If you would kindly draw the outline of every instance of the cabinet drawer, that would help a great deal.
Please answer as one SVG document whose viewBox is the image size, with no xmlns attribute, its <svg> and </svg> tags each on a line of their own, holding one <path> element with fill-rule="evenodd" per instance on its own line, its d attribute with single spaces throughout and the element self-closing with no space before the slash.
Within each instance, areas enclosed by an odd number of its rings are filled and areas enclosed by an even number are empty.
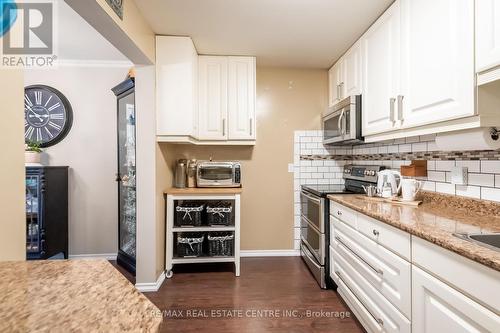
<svg viewBox="0 0 500 333">
<path fill-rule="evenodd" d="M 362 214 L 358 214 L 357 223 L 357 230 L 375 242 L 384 246 L 409 261 L 410 259 L 410 234 L 400 230 Z"/>
<path fill-rule="evenodd" d="M 346 223 L 351 226 L 351 227 L 356 228 L 357 213 L 353 210 L 343 206 L 333 201 L 330 201 L 330 215 L 335 217 Z"/>
<path fill-rule="evenodd" d="M 374 242 L 350 227 L 339 221 L 334 221 L 334 241 L 331 246 L 340 255 L 376 289 L 392 304 L 408 318 L 411 318 L 411 264 L 384 247 Z"/>
<path fill-rule="evenodd" d="M 500 297 L 497 296 L 500 289 L 500 273 L 488 267 L 478 263 L 431 243 L 415 236 L 412 236 L 412 243 L 413 263 L 423 268 L 455 288 L 494 311 L 497 315 L 500 314 Z"/>
<path fill-rule="evenodd" d="M 400 332 L 411 333 L 411 322 L 400 312 L 363 277 L 361 273 L 357 272 L 352 265 L 334 250 L 333 255 L 337 264 L 335 271 L 339 278 L 346 286 L 363 306 L 369 314 L 369 318 L 364 312 L 365 322 L 370 323 L 376 322 L 374 326 L 366 327 L 367 331 L 393 333 Z"/>
</svg>

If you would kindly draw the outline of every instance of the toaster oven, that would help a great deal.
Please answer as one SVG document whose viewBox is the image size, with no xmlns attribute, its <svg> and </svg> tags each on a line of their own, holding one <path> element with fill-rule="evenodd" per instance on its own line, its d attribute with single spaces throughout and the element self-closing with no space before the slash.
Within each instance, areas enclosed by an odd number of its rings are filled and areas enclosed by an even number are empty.
<svg viewBox="0 0 500 333">
<path fill-rule="evenodd" d="M 239 162 L 231 161 L 222 162 L 208 161 L 200 161 L 197 165 L 197 187 L 241 187 L 241 165 Z"/>
</svg>

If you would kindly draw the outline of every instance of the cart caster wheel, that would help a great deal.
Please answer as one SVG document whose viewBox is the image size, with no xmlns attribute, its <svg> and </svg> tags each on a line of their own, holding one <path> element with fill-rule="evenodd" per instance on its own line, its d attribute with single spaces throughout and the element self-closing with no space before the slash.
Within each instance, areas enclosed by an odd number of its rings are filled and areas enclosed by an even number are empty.
<svg viewBox="0 0 500 333">
<path fill-rule="evenodd" d="M 173 271 L 171 270 L 167 270 L 166 274 L 166 278 L 168 279 L 172 278 L 173 274 Z"/>
</svg>

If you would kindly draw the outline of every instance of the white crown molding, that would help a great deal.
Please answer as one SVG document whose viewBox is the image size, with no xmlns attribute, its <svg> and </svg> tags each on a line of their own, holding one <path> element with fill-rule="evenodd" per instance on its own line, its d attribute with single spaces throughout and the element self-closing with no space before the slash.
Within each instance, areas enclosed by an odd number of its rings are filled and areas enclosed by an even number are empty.
<svg viewBox="0 0 500 333">
<path fill-rule="evenodd" d="M 163 271 L 158 278 L 156 282 L 150 283 L 136 283 L 135 286 L 138 291 L 143 292 L 155 292 L 159 290 L 165 279 L 165 275 Z"/>
<path fill-rule="evenodd" d="M 240 252 L 240 256 L 243 257 L 274 257 L 295 256 L 300 256 L 300 251 L 291 249 L 289 250 L 241 250 Z"/>
<path fill-rule="evenodd" d="M 73 260 L 92 259 L 101 259 L 112 260 L 116 260 L 118 254 L 114 253 L 104 253 L 102 254 L 84 254 L 70 255 L 69 254 L 68 259 Z"/>
<path fill-rule="evenodd" d="M 133 66 L 133 63 L 129 61 L 107 60 L 95 60 L 73 59 L 58 59 L 55 64 L 56 66 L 63 67 L 96 67 L 119 68 L 129 68 Z"/>
</svg>

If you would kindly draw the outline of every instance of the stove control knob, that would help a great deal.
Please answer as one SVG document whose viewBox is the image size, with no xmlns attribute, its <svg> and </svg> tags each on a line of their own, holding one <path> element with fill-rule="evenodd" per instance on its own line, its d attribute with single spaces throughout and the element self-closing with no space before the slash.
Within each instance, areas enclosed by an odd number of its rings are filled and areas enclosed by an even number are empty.
<svg viewBox="0 0 500 333">
<path fill-rule="evenodd" d="M 376 172 L 373 170 L 370 171 L 370 176 L 375 176 Z"/>
</svg>

